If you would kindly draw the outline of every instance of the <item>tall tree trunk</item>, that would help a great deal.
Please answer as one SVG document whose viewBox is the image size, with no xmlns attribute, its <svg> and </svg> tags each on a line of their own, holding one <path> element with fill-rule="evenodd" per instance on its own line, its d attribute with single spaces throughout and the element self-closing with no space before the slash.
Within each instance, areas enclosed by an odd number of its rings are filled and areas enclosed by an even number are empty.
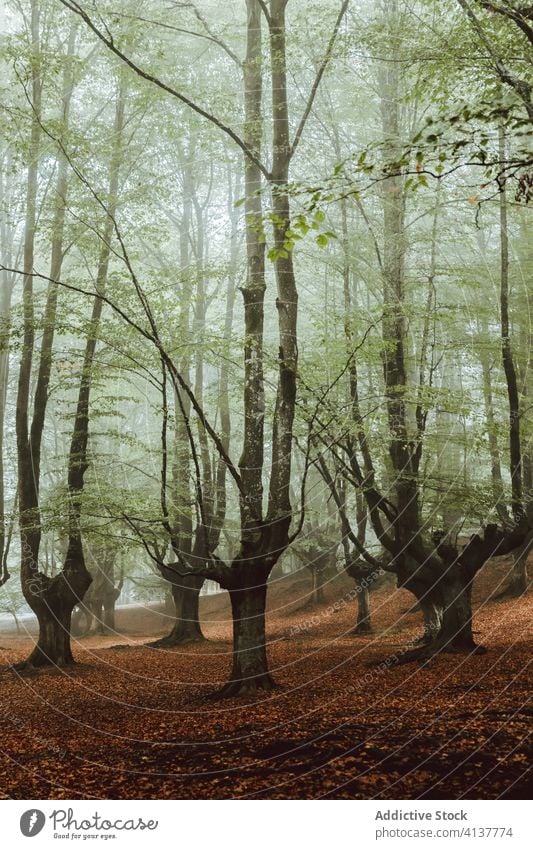
<svg viewBox="0 0 533 849">
<path fill-rule="evenodd" d="M 502 359 L 506 382 L 509 406 L 509 447 L 513 516 L 516 522 L 520 522 L 524 514 L 522 498 L 522 459 L 520 429 L 520 403 L 516 370 L 513 354 L 510 334 L 509 305 L 509 247 L 505 180 L 500 187 L 500 257 L 501 261 L 500 276 L 500 310 Z M 499 153 L 501 162 L 505 161 L 505 137 L 503 128 L 499 126 Z"/>
<path fill-rule="evenodd" d="M 4 439 L 6 406 L 9 370 L 10 318 L 11 302 L 13 287 L 13 281 L 8 278 L 7 272 L 1 272 L 0 277 L 0 586 L 4 585 L 10 577 L 7 561 L 9 535 L 6 514 L 5 481 L 4 452 Z"/>
<path fill-rule="evenodd" d="M 480 350 L 483 382 L 483 393 L 488 436 L 489 452 L 491 463 L 491 480 L 493 497 L 497 512 L 505 523 L 509 519 L 505 505 L 505 496 L 501 466 L 501 461 L 496 428 L 492 380 L 492 371 L 487 350 Z M 481 331 L 484 338 L 488 337 L 488 325 L 484 320 Z"/>
<path fill-rule="evenodd" d="M 31 607 L 33 599 L 33 581 L 38 572 L 38 558 L 40 542 L 40 524 L 38 504 L 38 492 L 34 475 L 29 439 L 29 421 L 30 387 L 35 339 L 33 276 L 40 145 L 41 131 L 40 124 L 42 87 L 40 53 L 40 5 L 38 0 L 32 0 L 30 25 L 32 58 L 31 65 L 31 102 L 32 108 L 31 133 L 28 157 L 24 237 L 23 280 L 23 344 L 19 372 L 16 411 L 16 433 L 18 466 L 19 522 L 21 545 L 21 581 L 24 595 Z"/>
<path fill-rule="evenodd" d="M 0 587 L 9 580 L 8 557 L 12 533 L 13 518 L 9 523 L 6 514 L 6 504 L 4 452 L 4 442 L 6 418 L 6 407 L 9 378 L 9 364 L 11 329 L 11 305 L 16 275 L 5 270 L 0 272 Z M 10 148 L 6 147 L 2 154 L 0 164 L 0 252 L 1 264 L 7 268 L 12 268 L 18 265 L 14 250 L 16 228 L 9 214 L 14 207 L 15 188 L 11 186 L 12 182 L 11 178 L 12 158 Z M 13 507 L 13 515 L 16 509 L 16 502 Z"/>
<path fill-rule="evenodd" d="M 122 132 L 124 121 L 124 92 L 121 86 L 117 98 L 109 181 L 107 213 L 102 236 L 102 244 L 96 278 L 96 290 L 85 348 L 68 463 L 68 541 L 63 570 L 51 578 L 35 569 L 25 587 L 25 595 L 38 620 L 39 634 L 37 642 L 29 657 L 18 666 L 22 668 L 33 668 L 45 666 L 64 666 L 74 662 L 70 642 L 72 611 L 80 603 L 91 582 L 91 576 L 85 563 L 80 526 L 81 506 L 85 472 L 88 466 L 87 451 L 89 432 L 89 406 L 93 367 L 108 270 L 118 191 L 118 180 L 122 151 Z"/>
<path fill-rule="evenodd" d="M 241 189 L 241 178 L 239 172 L 233 187 L 230 171 L 228 178 L 228 217 L 231 223 L 230 244 L 230 257 L 228 273 L 224 327 L 223 335 L 225 348 L 219 371 L 219 389 L 218 400 L 220 419 L 220 433 L 222 445 L 225 452 L 229 454 L 231 438 L 231 424 L 229 386 L 229 365 L 231 353 L 230 349 L 233 329 L 239 247 L 238 238 L 238 212 L 235 206 L 235 201 L 239 196 Z M 216 508 L 215 527 L 221 529 L 225 521 L 227 503 L 226 498 L 226 485 L 227 469 L 223 458 L 219 456 L 216 468 Z"/>
<path fill-rule="evenodd" d="M 242 529 L 246 532 L 249 528 L 252 534 L 261 521 L 263 510 L 263 493 L 262 474 L 264 455 L 264 432 L 265 404 L 263 362 L 263 343 L 265 280 L 265 243 L 263 226 L 261 193 L 262 177 L 259 167 L 246 155 L 244 161 L 247 275 L 242 291 L 244 306 L 245 339 L 244 346 L 244 424 L 243 447 L 239 465 L 246 499 L 241 498 L 240 504 Z M 262 59 L 261 10 L 257 0 L 246 0 L 247 18 L 247 37 L 246 54 L 243 64 L 243 74 L 245 113 L 244 141 L 256 158 L 260 159 L 263 127 L 262 108 Z"/>
<path fill-rule="evenodd" d="M 230 592 L 233 622 L 233 662 L 230 680 L 220 693 L 221 697 L 252 693 L 257 690 L 271 688 L 274 684 L 268 672 L 265 627 L 266 584 L 270 569 L 261 568 L 264 540 L 263 517 L 263 485 L 265 402 L 263 363 L 263 346 L 265 279 L 265 245 L 262 214 L 262 172 L 256 163 L 246 155 L 244 159 L 247 275 L 243 288 L 245 337 L 244 348 L 244 424 L 243 447 L 239 463 L 242 485 L 240 501 L 241 527 L 241 547 L 230 569 L 230 580 L 222 585 Z M 261 9 L 258 0 L 246 0 L 247 20 L 247 40 L 243 71 L 245 111 L 244 141 L 256 160 L 260 160 L 263 128 L 262 105 L 262 54 Z"/>
<path fill-rule="evenodd" d="M 241 496 L 241 546 L 237 558 L 232 564 L 223 584 L 230 592 L 234 624 L 234 659 L 230 681 L 222 691 L 223 696 L 245 694 L 272 688 L 274 682 L 268 671 L 265 626 L 266 584 L 271 570 L 289 543 L 289 529 L 291 520 L 290 483 L 292 452 L 292 432 L 295 408 L 297 353 L 296 336 L 297 294 L 291 253 L 286 248 L 287 232 L 290 228 L 288 173 L 292 150 L 289 138 L 285 40 L 285 0 L 272 0 L 268 17 L 272 87 L 272 171 L 270 177 L 274 223 L 275 270 L 278 296 L 276 302 L 279 328 L 278 383 L 273 419 L 271 468 L 267 516 L 263 519 L 262 473 L 264 460 L 264 427 L 265 405 L 263 366 L 264 282 L 264 240 L 262 236 L 260 187 L 261 171 L 249 157 L 245 162 L 245 198 L 248 275 L 243 291 L 245 311 L 245 370 L 244 403 L 245 415 L 243 452 L 239 463 L 243 486 Z M 261 11 L 258 0 L 247 0 L 247 51 L 244 66 L 245 106 L 245 135 L 248 147 L 259 160 L 262 130 Z"/>
<path fill-rule="evenodd" d="M 415 542 L 419 533 L 418 452 L 409 435 L 406 410 L 407 373 L 406 364 L 406 337 L 404 281 L 405 247 L 405 197 L 403 176 L 399 172 L 385 181 L 383 187 L 383 268 L 384 302 L 382 327 L 384 379 L 390 437 L 389 452 L 395 477 L 394 484 L 399 519 L 394 528 L 396 540 L 400 546 Z M 400 143 L 400 82 L 398 64 L 393 61 L 380 69 L 380 89 L 382 125 L 387 155 L 394 161 L 397 157 Z M 392 38 L 396 38 L 399 16 L 397 0 L 393 0 L 386 6 L 386 24 Z"/>
</svg>

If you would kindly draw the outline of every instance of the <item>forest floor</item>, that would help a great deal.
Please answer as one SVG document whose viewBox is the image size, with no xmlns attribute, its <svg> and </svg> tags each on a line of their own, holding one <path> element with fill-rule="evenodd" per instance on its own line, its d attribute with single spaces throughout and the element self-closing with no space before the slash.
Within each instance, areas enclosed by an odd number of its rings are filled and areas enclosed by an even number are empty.
<svg viewBox="0 0 533 849">
<path fill-rule="evenodd" d="M 119 609 L 116 635 L 75 641 L 76 666 L 66 671 L 48 671 L 24 677 L 4 670 L 0 676 L 0 797 L 21 799 L 136 798 L 349 798 L 406 799 L 525 798 L 527 770 L 533 760 L 528 745 L 533 709 L 529 701 L 531 595 L 497 602 L 508 566 L 494 563 L 478 576 L 474 593 L 476 638 L 489 649 L 486 655 L 439 657 L 427 665 L 379 665 L 421 634 L 421 614 L 411 611 L 413 596 L 387 585 L 372 594 L 375 634 L 364 637 L 351 635 L 355 614 L 352 582 L 341 574 L 326 586 L 326 603 L 309 609 L 307 573 L 275 581 L 269 591 L 269 659 L 279 688 L 258 698 L 214 701 L 209 696 L 226 678 L 230 666 L 231 626 L 226 594 L 202 598 L 202 618 L 208 643 L 160 651 L 142 646 L 149 637 L 169 630 L 162 608 Z M 4 667 L 28 654 L 32 637 L 5 631 L 0 632 L 0 665 Z"/>
</svg>

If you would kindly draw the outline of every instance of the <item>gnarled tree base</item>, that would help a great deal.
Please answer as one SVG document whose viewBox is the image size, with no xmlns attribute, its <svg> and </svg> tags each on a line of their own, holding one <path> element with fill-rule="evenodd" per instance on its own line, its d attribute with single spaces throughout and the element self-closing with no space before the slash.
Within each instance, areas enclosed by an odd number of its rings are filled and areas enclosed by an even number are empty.
<svg viewBox="0 0 533 849">
<path fill-rule="evenodd" d="M 463 642 L 445 641 L 440 639 L 427 644 L 421 645 L 400 655 L 392 657 L 393 665 L 400 665 L 415 662 L 427 663 L 440 654 L 460 654 L 471 655 L 475 654 L 479 655 L 487 653 L 487 649 L 483 646 L 469 641 Z"/>
<path fill-rule="evenodd" d="M 193 629 L 173 629 L 168 635 L 145 644 L 149 648 L 168 648 L 181 645 L 198 644 L 208 641 L 201 631 Z"/>
<path fill-rule="evenodd" d="M 71 652 L 69 635 L 63 631 L 59 623 L 52 622 L 46 627 L 47 639 L 40 638 L 28 658 L 13 665 L 12 670 L 18 672 L 29 672 L 47 668 L 65 668 L 77 664 Z"/>
<path fill-rule="evenodd" d="M 251 679 L 231 680 L 218 691 L 213 694 L 212 698 L 216 700 L 237 697 L 245 697 L 254 696 L 260 693 L 273 690 L 277 686 L 269 673 L 264 673 Z"/>
<path fill-rule="evenodd" d="M 370 635 L 374 633 L 374 630 L 369 622 L 359 622 L 354 628 L 349 631 L 349 635 L 350 634 L 358 636 L 366 635 Z"/>
</svg>

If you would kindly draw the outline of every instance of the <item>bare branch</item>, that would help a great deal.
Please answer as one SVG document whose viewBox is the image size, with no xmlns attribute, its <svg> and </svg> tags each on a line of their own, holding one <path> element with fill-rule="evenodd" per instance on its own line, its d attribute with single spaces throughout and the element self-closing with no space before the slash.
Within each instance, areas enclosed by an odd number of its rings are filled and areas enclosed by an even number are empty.
<svg viewBox="0 0 533 849">
<path fill-rule="evenodd" d="M 269 26 L 270 26 L 271 22 L 271 18 L 266 2 L 263 1 L 265 0 L 257 0 L 258 4 L 262 10 L 266 20 Z"/>
<path fill-rule="evenodd" d="M 214 115 L 210 113 L 180 92 L 141 68 L 118 48 L 111 36 L 105 35 L 96 25 L 90 17 L 75 0 L 58 0 L 68 9 L 79 16 L 108 49 L 121 59 L 124 63 L 140 77 L 152 83 L 187 106 L 207 120 L 231 138 L 245 154 L 259 169 L 266 179 L 270 178 L 269 171 L 264 165 L 254 154 L 247 144 L 239 137 L 237 133 Z"/>
<path fill-rule="evenodd" d="M 304 129 L 312 108 L 319 86 L 328 64 L 332 55 L 334 45 L 343 19 L 349 4 L 349 0 L 344 0 L 340 11 L 334 26 L 325 54 L 314 81 L 311 89 L 305 109 L 299 124 L 291 147 L 290 155 L 293 155 L 300 141 Z"/>
</svg>

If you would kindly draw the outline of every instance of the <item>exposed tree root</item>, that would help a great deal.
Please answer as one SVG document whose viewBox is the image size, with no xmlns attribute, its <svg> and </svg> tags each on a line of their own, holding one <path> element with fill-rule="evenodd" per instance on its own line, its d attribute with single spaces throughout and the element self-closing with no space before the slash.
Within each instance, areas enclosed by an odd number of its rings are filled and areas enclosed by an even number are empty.
<svg viewBox="0 0 533 849">
<path fill-rule="evenodd" d="M 366 622 L 363 622 L 358 624 L 352 629 L 349 632 L 350 635 L 359 636 L 366 635 L 370 635 L 374 633 L 374 630 L 370 624 Z"/>
<path fill-rule="evenodd" d="M 427 643 L 397 656 L 392 656 L 392 665 L 401 665 L 414 662 L 428 663 L 439 654 L 464 654 L 468 655 L 477 654 L 479 655 L 487 653 L 487 649 L 481 645 L 455 644 L 452 642 L 435 641 L 428 644 Z"/>
<path fill-rule="evenodd" d="M 176 634 L 172 633 L 166 636 L 144 644 L 146 647 L 155 648 L 166 648 L 190 644 L 198 644 L 206 642 L 208 641 L 202 633 L 190 633 Z"/>
<path fill-rule="evenodd" d="M 214 700 L 220 700 L 237 697 L 252 697 L 261 693 L 271 691 L 277 687 L 272 677 L 267 673 L 252 678 L 230 681 L 226 684 L 218 691 L 213 694 L 211 698 Z"/>
</svg>

